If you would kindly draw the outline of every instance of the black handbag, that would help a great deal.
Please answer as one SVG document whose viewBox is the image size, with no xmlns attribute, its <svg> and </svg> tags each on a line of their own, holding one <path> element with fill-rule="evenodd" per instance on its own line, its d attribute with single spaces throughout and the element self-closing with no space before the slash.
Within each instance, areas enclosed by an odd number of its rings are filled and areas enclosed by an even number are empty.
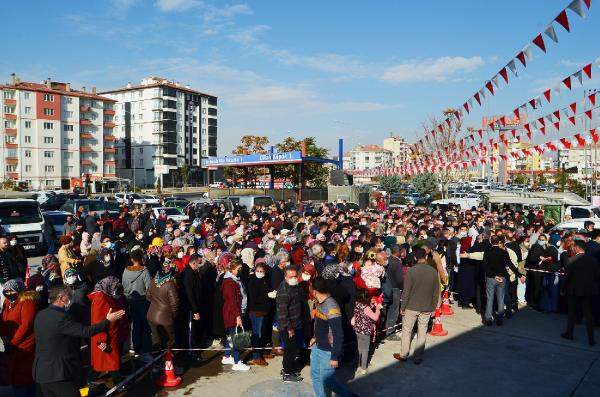
<svg viewBox="0 0 600 397">
<path fill-rule="evenodd" d="M 234 350 L 242 350 L 247 349 L 251 347 L 251 337 L 252 333 L 248 331 L 245 331 L 243 326 L 241 326 L 242 332 L 238 333 L 238 326 L 235 330 L 235 334 L 229 336 L 230 340 L 230 344 Z"/>
</svg>

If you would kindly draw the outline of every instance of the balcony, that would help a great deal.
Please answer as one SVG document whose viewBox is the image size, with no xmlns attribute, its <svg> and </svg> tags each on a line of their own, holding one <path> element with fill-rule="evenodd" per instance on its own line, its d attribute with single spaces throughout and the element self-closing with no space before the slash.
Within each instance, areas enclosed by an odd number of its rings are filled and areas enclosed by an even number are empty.
<svg viewBox="0 0 600 397">
<path fill-rule="evenodd" d="M 10 179 L 16 180 L 19 179 L 19 174 L 15 172 L 11 172 L 7 173 L 7 178 Z"/>
<path fill-rule="evenodd" d="M 116 173 L 106 173 L 105 172 L 104 177 L 116 177 Z"/>
<path fill-rule="evenodd" d="M 4 99 L 4 104 L 10 106 L 16 105 L 16 99 Z"/>
<path fill-rule="evenodd" d="M 81 146 L 80 149 L 81 152 L 91 152 L 93 151 L 92 147 L 88 146 Z"/>
<path fill-rule="evenodd" d="M 81 160 L 81 165 L 88 166 L 93 164 L 91 160 Z"/>
<path fill-rule="evenodd" d="M 7 157 L 6 160 L 6 164 L 11 164 L 15 165 L 18 164 L 18 158 L 16 157 Z"/>
<path fill-rule="evenodd" d="M 103 112 L 105 115 L 115 115 L 115 113 L 116 113 L 114 109 L 104 109 Z"/>
<path fill-rule="evenodd" d="M 6 118 L 4 119 L 11 120 L 15 120 L 17 119 L 17 115 L 12 113 L 5 113 L 4 117 Z"/>
<path fill-rule="evenodd" d="M 8 149 L 16 149 L 18 148 L 18 144 L 16 143 L 7 143 L 9 142 L 5 143 L 5 147 Z"/>
<path fill-rule="evenodd" d="M 104 153 L 116 153 L 116 148 L 107 147 L 105 148 L 104 149 Z"/>
<path fill-rule="evenodd" d="M 80 125 L 92 125 L 92 120 L 88 119 L 80 119 Z"/>
<path fill-rule="evenodd" d="M 117 138 L 113 135 L 111 135 L 105 134 L 104 136 L 103 134 L 104 141 L 115 141 L 116 139 Z"/>
<path fill-rule="evenodd" d="M 15 128 L 6 128 L 5 131 L 6 134 L 11 135 L 16 135 L 17 133 L 17 129 Z"/>
<path fill-rule="evenodd" d="M 104 164 L 107 165 L 116 165 L 116 161 L 114 160 L 104 160 Z"/>
<path fill-rule="evenodd" d="M 103 126 L 106 128 L 113 128 L 115 127 L 115 123 L 113 122 L 104 122 Z"/>
<path fill-rule="evenodd" d="M 80 112 L 88 112 L 92 111 L 92 108 L 88 106 L 80 106 Z"/>
<path fill-rule="evenodd" d="M 92 139 L 94 138 L 93 134 L 92 134 L 88 132 L 83 132 L 81 133 L 80 134 L 80 138 L 83 139 Z"/>
</svg>

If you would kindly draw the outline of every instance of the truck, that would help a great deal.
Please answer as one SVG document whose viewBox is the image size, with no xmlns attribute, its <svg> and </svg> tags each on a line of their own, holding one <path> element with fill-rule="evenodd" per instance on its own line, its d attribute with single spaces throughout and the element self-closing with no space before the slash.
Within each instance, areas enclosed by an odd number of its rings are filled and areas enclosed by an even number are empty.
<svg viewBox="0 0 600 397">
<path fill-rule="evenodd" d="M 32 199 L 17 199 L 0 199 L 0 223 L 1 231 L 3 236 L 14 235 L 17 239 L 17 243 L 21 245 L 28 254 L 33 253 L 41 253 L 45 250 L 46 244 L 43 237 L 42 230 L 42 226 L 44 222 L 39 201 Z"/>
</svg>

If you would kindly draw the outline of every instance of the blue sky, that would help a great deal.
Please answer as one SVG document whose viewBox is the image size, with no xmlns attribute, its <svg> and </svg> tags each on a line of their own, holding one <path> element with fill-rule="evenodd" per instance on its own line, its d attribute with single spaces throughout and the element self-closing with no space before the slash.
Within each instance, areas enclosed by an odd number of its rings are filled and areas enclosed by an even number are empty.
<svg viewBox="0 0 600 397">
<path fill-rule="evenodd" d="M 320 144 L 336 151 L 339 136 L 345 139 L 346 148 L 365 143 L 379 143 L 392 132 L 413 142 L 423 123 L 446 108 L 459 106 L 534 38 L 570 2 L 566 0 L 444 1 L 401 1 L 371 2 L 344 0 L 320 1 L 254 1 L 245 3 L 191 0 L 41 1 L 33 2 L 8 2 L 3 5 L 3 31 L 12 33 L 3 40 L 3 55 L 0 59 L 0 80 L 8 81 L 11 72 L 16 72 L 23 81 L 39 81 L 47 77 L 60 81 L 71 81 L 75 87 L 96 85 L 99 90 L 120 87 L 149 75 L 160 75 L 219 97 L 219 154 L 228 154 L 243 134 L 267 135 L 274 144 L 287 136 L 316 136 Z M 519 66 L 519 77 L 506 86 L 465 121 L 479 129 L 482 115 L 510 113 L 514 108 L 600 56 L 597 44 L 600 14 L 593 2 L 585 20 L 568 10 L 571 34 L 555 24 L 559 44 L 552 43 L 545 35 L 547 55 L 533 47 L 534 58 L 527 70 Z M 584 95 L 577 82 L 572 92 L 563 92 L 559 100 L 541 110 L 537 118 Z M 600 88 L 600 79 L 584 80 L 586 88 Z"/>
</svg>

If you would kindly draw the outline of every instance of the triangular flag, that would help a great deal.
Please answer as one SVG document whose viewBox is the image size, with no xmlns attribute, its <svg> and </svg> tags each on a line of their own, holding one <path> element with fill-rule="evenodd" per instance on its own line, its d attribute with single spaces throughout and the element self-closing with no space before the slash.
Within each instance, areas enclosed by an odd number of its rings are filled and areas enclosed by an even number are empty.
<svg viewBox="0 0 600 397">
<path fill-rule="evenodd" d="M 485 92 L 485 88 L 481 88 L 479 91 L 479 93 L 482 99 L 485 99 L 486 97 Z"/>
<path fill-rule="evenodd" d="M 467 102 L 466 101 L 463 105 L 463 108 L 464 106 L 466 112 L 469 113 L 469 106 Z"/>
<path fill-rule="evenodd" d="M 503 78 L 508 85 L 508 76 L 506 68 L 507 67 L 500 69 L 499 73 Z"/>
<path fill-rule="evenodd" d="M 545 42 L 544 44 L 543 38 L 541 34 L 538 34 L 533 40 L 532 42 L 536 45 L 545 53 L 546 51 Z M 578 0 L 574 0 L 576 1 Z"/>
<path fill-rule="evenodd" d="M 589 94 L 588 98 L 590 102 L 593 105 L 591 106 L 595 106 L 596 102 L 596 93 L 594 93 L 590 95 Z"/>
<path fill-rule="evenodd" d="M 571 116 L 570 115 L 569 120 L 573 125 L 577 125 L 576 124 L 575 116 Z"/>
<path fill-rule="evenodd" d="M 560 24 L 568 32 L 570 32 L 569 23 L 567 15 L 565 10 L 563 10 L 554 20 Z"/>
<path fill-rule="evenodd" d="M 598 135 L 595 130 L 596 129 L 591 129 L 589 132 L 593 139 L 594 143 L 597 143 L 600 137 Z"/>
<path fill-rule="evenodd" d="M 553 26 L 551 22 L 546 28 L 544 31 L 544 33 L 556 43 L 558 43 L 558 39 Z"/>
<path fill-rule="evenodd" d="M 576 77 L 578 81 L 579 81 L 581 85 L 583 85 L 582 78 L 582 71 L 580 70 L 576 72 L 572 75 L 572 76 Z"/>
<path fill-rule="evenodd" d="M 494 91 L 493 87 L 492 82 L 488 80 L 485 85 L 485 87 L 489 90 L 492 95 L 494 95 Z"/>
<path fill-rule="evenodd" d="M 585 3 L 588 9 L 589 10 L 591 6 L 591 0 L 584 0 Z"/>
<path fill-rule="evenodd" d="M 497 88 L 499 89 L 499 82 L 498 75 L 495 75 L 492 79 L 492 81 L 496 87 Z"/>
<path fill-rule="evenodd" d="M 558 84 L 556 84 L 553 88 L 554 91 L 558 94 L 560 94 L 561 90 L 560 86 L 561 87 L 560 83 L 559 82 Z"/>
<path fill-rule="evenodd" d="M 526 64 L 525 55 L 523 51 L 520 52 L 516 55 L 518 56 L 516 56 L 523 65 L 525 68 L 526 66 Z"/>
<path fill-rule="evenodd" d="M 515 108 L 513 112 L 515 116 L 515 117 L 519 118 L 520 117 L 519 112 L 519 108 Z"/>
<path fill-rule="evenodd" d="M 525 125 L 524 123 L 524 128 L 528 131 L 528 135 L 530 135 L 531 134 L 530 125 L 531 124 L 527 123 Z"/>
<path fill-rule="evenodd" d="M 473 107 L 473 99 L 471 96 L 467 102 L 472 109 Z"/>
<path fill-rule="evenodd" d="M 544 95 L 547 101 L 550 102 L 551 100 L 551 90 L 549 89 L 545 91 L 544 91 L 543 95 Z"/>
<path fill-rule="evenodd" d="M 479 96 L 479 92 L 478 92 L 474 94 L 474 97 L 476 101 L 477 101 L 480 106 L 481 104 L 480 98 Z"/>
<path fill-rule="evenodd" d="M 476 132 L 478 132 L 480 139 L 482 139 L 482 129 L 480 129 Z"/>
<path fill-rule="evenodd" d="M 546 133 L 545 131 L 546 127 L 541 127 L 539 130 L 541 131 L 544 136 Z"/>
<path fill-rule="evenodd" d="M 591 121 L 592 117 L 592 110 L 587 110 L 586 112 L 585 110 L 585 114 Z"/>
<path fill-rule="evenodd" d="M 530 141 L 532 137 L 532 134 L 529 130 L 526 134 L 528 137 Z"/>
<path fill-rule="evenodd" d="M 590 63 L 582 68 L 582 70 L 587 76 L 590 80 L 592 77 L 592 64 Z"/>
<path fill-rule="evenodd" d="M 580 17 L 585 18 L 585 14 L 583 8 L 581 4 L 581 0 L 573 0 L 567 7 L 579 15 Z"/>
<path fill-rule="evenodd" d="M 557 110 L 553 112 L 554 117 L 560 121 L 561 117 L 560 116 L 560 112 L 561 111 Z"/>
<path fill-rule="evenodd" d="M 545 126 L 545 121 L 543 117 L 541 117 L 537 119 L 537 123 L 538 122 L 543 126 Z"/>
<path fill-rule="evenodd" d="M 570 108 L 575 115 L 577 112 L 577 102 L 574 102 L 570 104 Z"/>
<path fill-rule="evenodd" d="M 560 131 L 560 121 L 558 121 L 554 123 L 554 126 L 557 131 Z"/>
<path fill-rule="evenodd" d="M 562 81 L 569 90 L 571 90 L 571 76 L 566 77 L 563 81 Z"/>
<path fill-rule="evenodd" d="M 531 61 L 533 58 L 532 52 L 529 44 L 524 47 L 523 52 L 525 55 L 527 59 L 527 60 Z"/>
<path fill-rule="evenodd" d="M 515 76 L 516 77 L 518 77 L 517 70 L 514 60 L 513 58 L 507 65 L 507 66 Z"/>
<path fill-rule="evenodd" d="M 566 149 L 570 149 L 571 147 L 571 142 L 569 141 L 565 138 L 561 138 L 560 141 L 564 146 Z"/>
</svg>

